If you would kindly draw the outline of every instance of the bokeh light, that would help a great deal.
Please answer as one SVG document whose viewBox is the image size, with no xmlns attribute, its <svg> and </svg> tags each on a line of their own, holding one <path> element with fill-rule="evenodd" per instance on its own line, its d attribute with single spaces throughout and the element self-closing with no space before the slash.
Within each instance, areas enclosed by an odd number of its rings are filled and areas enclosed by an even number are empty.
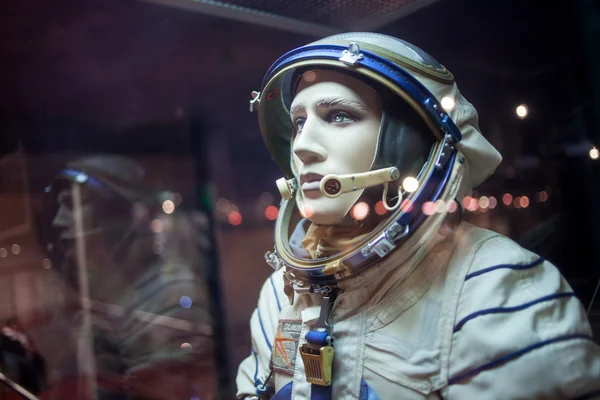
<svg viewBox="0 0 600 400">
<path fill-rule="evenodd" d="M 452 200 L 447 203 L 447 211 L 450 213 L 456 212 L 458 208 L 458 203 L 454 200 Z"/>
<path fill-rule="evenodd" d="M 456 103 L 454 98 L 450 96 L 446 96 L 442 98 L 441 103 L 442 107 L 447 111 L 452 111 L 455 107 Z"/>
<path fill-rule="evenodd" d="M 479 199 L 478 204 L 481 209 L 487 209 L 489 206 L 489 198 L 486 196 L 481 196 Z"/>
<path fill-rule="evenodd" d="M 513 201 L 513 196 L 509 193 L 505 193 L 502 198 L 503 204 L 507 205 L 506 206 L 510 205 Z"/>
<path fill-rule="evenodd" d="M 370 208 L 368 204 L 364 202 L 360 202 L 356 204 L 352 208 L 351 212 L 351 216 L 356 220 L 363 220 L 369 214 Z"/>
<path fill-rule="evenodd" d="M 591 159 L 596 160 L 600 157 L 600 151 L 595 147 L 594 147 L 590 150 L 589 155 Z"/>
<path fill-rule="evenodd" d="M 44 269 L 50 269 L 52 266 L 51 260 L 47 258 L 44 258 L 42 261 L 42 265 Z"/>
<path fill-rule="evenodd" d="M 278 215 L 278 209 L 276 206 L 270 205 L 266 207 L 265 210 L 264 214 L 267 219 L 272 221 L 276 219 Z"/>
<path fill-rule="evenodd" d="M 380 215 L 384 215 L 387 211 L 384 206 L 383 201 L 379 200 L 375 205 L 374 208 L 376 214 L 382 216 Z"/>
<path fill-rule="evenodd" d="M 21 249 L 19 245 L 17 244 L 13 244 L 11 248 L 12 253 L 16 255 L 18 255 L 21 251 Z"/>
<path fill-rule="evenodd" d="M 172 214 L 175 209 L 175 205 L 173 201 L 171 200 L 165 200 L 162 205 L 162 207 L 163 211 L 167 214 Z"/>
<path fill-rule="evenodd" d="M 470 204 L 469 205 L 468 210 L 473 212 L 478 210 L 479 206 L 478 200 L 475 198 L 471 198 Z"/>
<path fill-rule="evenodd" d="M 8 253 L 6 249 L 4 248 L 0 248 L 0 257 L 4 258 L 5 257 L 6 257 Z"/>
<path fill-rule="evenodd" d="M 182 296 L 180 299 L 180 305 L 184 308 L 190 308 L 192 304 L 192 301 L 190 297 L 186 296 Z"/>
<path fill-rule="evenodd" d="M 467 209 L 470 203 L 471 199 L 471 197 L 469 196 L 465 196 L 462 200 L 462 205 L 464 209 Z"/>
<path fill-rule="evenodd" d="M 473 212 L 477 210 L 479 206 L 479 203 L 477 199 L 470 196 L 466 196 L 463 200 L 462 205 L 463 203 L 463 208 L 469 211 Z"/>
<path fill-rule="evenodd" d="M 413 202 L 409 199 L 404 199 L 401 203 L 400 207 L 402 211 L 407 212 L 411 212 L 413 208 Z"/>
<path fill-rule="evenodd" d="M 518 106 L 517 106 L 515 111 L 516 111 L 517 116 L 521 119 L 523 119 L 527 117 L 529 111 L 527 106 L 523 104 L 522 104 Z"/>
<path fill-rule="evenodd" d="M 439 199 L 434 202 L 434 209 L 436 213 L 441 213 L 445 212 L 447 208 L 446 204 L 444 200 Z"/>
<path fill-rule="evenodd" d="M 521 208 L 520 197 L 515 197 L 513 201 L 513 206 L 516 208 Z"/>
<path fill-rule="evenodd" d="M 311 207 L 313 206 L 307 205 L 305 204 L 301 210 L 300 211 L 301 215 L 306 218 L 310 219 L 314 214 L 314 209 Z"/>
<path fill-rule="evenodd" d="M 489 209 L 494 209 L 497 205 L 497 200 L 494 196 L 490 196 L 488 201 L 489 203 L 488 205 Z"/>
<path fill-rule="evenodd" d="M 228 217 L 228 221 L 231 225 L 235 226 L 239 226 L 240 225 L 242 221 L 242 217 L 240 213 L 237 211 L 233 211 L 229 213 Z"/>
<path fill-rule="evenodd" d="M 417 179 L 413 177 L 408 177 L 403 180 L 403 181 L 402 185 L 405 191 L 411 193 L 417 190 L 419 186 L 419 183 Z"/>
<path fill-rule="evenodd" d="M 303 79 L 308 82 L 313 82 L 316 78 L 316 73 L 312 71 L 305 72 L 302 76 Z"/>
<path fill-rule="evenodd" d="M 519 201 L 521 208 L 527 208 L 529 204 L 529 198 L 526 196 L 522 196 Z"/>
<path fill-rule="evenodd" d="M 162 231 L 164 227 L 163 221 L 159 219 L 153 219 L 151 223 L 151 230 L 156 233 L 162 232 Z"/>
<path fill-rule="evenodd" d="M 429 201 L 426 201 L 422 206 L 422 212 L 426 215 L 433 215 L 435 212 L 435 206 L 433 202 Z"/>
</svg>

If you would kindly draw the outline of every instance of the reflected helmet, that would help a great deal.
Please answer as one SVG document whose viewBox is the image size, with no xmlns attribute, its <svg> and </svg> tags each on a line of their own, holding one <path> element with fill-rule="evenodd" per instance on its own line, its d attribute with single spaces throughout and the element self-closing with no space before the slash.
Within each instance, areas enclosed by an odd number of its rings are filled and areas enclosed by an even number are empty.
<svg viewBox="0 0 600 400">
<path fill-rule="evenodd" d="M 144 169 L 136 162 L 125 157 L 109 154 L 93 154 L 70 161 L 61 169 L 44 189 L 43 206 L 38 221 L 40 235 L 53 264 L 64 274 L 68 275 L 70 283 L 76 284 L 75 270 L 65 262 L 65 243 L 77 237 L 87 237 L 100 234 L 111 250 L 115 260 L 120 260 L 134 239 L 141 234 L 150 234 L 148 219 L 154 214 L 157 207 L 156 195 L 147 185 L 147 180 Z M 78 186 L 81 200 L 81 218 L 80 233 L 74 232 L 76 225 L 73 221 L 75 199 L 71 197 L 73 186 Z M 59 200 L 62 195 L 68 196 L 67 200 Z"/>
</svg>

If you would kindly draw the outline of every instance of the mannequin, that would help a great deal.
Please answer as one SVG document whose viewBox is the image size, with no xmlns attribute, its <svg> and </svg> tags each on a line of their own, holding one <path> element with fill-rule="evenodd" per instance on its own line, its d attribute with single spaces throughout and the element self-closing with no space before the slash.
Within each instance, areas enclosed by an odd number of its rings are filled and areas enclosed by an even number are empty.
<svg viewBox="0 0 600 400">
<path fill-rule="evenodd" d="M 144 169 L 136 162 L 123 156 L 108 154 L 91 154 L 68 162 L 45 190 L 46 198 L 45 220 L 41 227 L 46 233 L 45 241 L 56 269 L 86 306 L 72 315 L 70 332 L 73 336 L 67 343 L 80 343 L 82 337 L 90 342 L 73 350 L 81 360 L 83 354 L 87 356 L 78 366 L 79 375 L 89 374 L 94 383 L 93 393 L 89 393 L 88 387 L 83 380 L 77 382 L 80 398 L 143 400 L 152 398 L 173 399 L 191 395 L 194 389 L 188 373 L 196 368 L 210 343 L 211 319 L 208 313 L 208 300 L 203 268 L 204 260 L 198 246 L 204 238 L 206 221 L 200 213 L 179 209 L 169 215 L 160 210 L 166 193 L 152 188 Z M 65 347 L 65 358 L 73 357 Z"/>
<path fill-rule="evenodd" d="M 251 104 L 257 110 L 265 144 L 286 175 L 278 183 L 283 199 L 276 226 L 274 251 L 267 253 L 266 260 L 276 271 L 264 284 L 251 320 L 252 354 L 238 367 L 238 398 L 263 399 L 371 399 L 572 398 L 600 394 L 600 347 L 594 342 L 583 308 L 570 287 L 553 265 L 501 235 L 461 221 L 460 200 L 495 171 L 502 157 L 479 132 L 476 109 L 461 95 L 451 73 L 427 53 L 402 40 L 374 33 L 351 33 L 332 36 L 288 52 L 273 64 Z M 447 95 L 456 101 L 454 109 L 444 110 L 439 102 Z M 353 210 L 360 205 L 368 214 L 359 216 Z M 380 200 L 386 212 L 374 212 Z"/>
</svg>

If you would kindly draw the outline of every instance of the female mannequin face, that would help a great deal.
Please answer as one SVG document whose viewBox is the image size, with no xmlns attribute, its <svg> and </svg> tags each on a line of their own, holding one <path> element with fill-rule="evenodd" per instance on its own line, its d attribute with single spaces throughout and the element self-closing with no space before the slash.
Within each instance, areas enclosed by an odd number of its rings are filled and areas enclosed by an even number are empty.
<svg viewBox="0 0 600 400">
<path fill-rule="evenodd" d="M 319 190 L 320 179 L 327 174 L 346 174 L 368 172 L 371 168 L 376 154 L 382 114 L 381 102 L 376 92 L 364 83 L 344 73 L 325 70 L 316 70 L 304 73 L 298 86 L 298 90 L 290 108 L 290 114 L 295 131 L 292 148 L 293 154 L 292 167 L 300 186 L 297 200 L 299 208 L 308 219 L 319 225 L 331 225 L 340 223 L 362 193 L 362 190 L 345 194 L 333 199 L 325 197 Z"/>
</svg>

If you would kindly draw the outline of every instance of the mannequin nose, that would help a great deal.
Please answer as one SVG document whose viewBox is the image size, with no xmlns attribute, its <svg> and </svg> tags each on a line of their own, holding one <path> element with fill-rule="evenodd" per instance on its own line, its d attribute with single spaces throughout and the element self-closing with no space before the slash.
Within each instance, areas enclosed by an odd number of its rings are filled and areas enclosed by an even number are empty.
<svg viewBox="0 0 600 400">
<path fill-rule="evenodd" d="M 322 143 L 322 136 L 317 122 L 313 120 L 307 119 L 301 132 L 297 136 L 293 144 L 293 153 L 299 158 L 303 164 L 308 164 L 325 161 L 327 158 L 327 152 Z"/>
<path fill-rule="evenodd" d="M 72 224 L 73 218 L 72 211 L 67 208 L 66 206 L 61 204 L 59 209 L 52 221 L 52 226 L 56 228 L 70 228 Z"/>
</svg>

